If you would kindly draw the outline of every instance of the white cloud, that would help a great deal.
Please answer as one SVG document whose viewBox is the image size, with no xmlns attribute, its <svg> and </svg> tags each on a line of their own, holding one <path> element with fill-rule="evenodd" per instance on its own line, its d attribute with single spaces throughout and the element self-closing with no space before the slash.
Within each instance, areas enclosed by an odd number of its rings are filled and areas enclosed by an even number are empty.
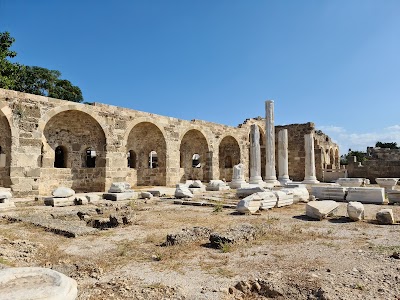
<svg viewBox="0 0 400 300">
<path fill-rule="evenodd" d="M 361 133 L 354 133 L 350 132 L 343 127 L 333 126 L 320 126 L 316 128 L 321 130 L 328 135 L 339 145 L 341 154 L 347 153 L 348 149 L 356 150 L 361 151 L 366 151 L 367 147 L 375 146 L 377 141 L 386 142 L 397 142 L 400 146 L 400 125 L 395 125 L 380 129 L 373 132 Z"/>
</svg>

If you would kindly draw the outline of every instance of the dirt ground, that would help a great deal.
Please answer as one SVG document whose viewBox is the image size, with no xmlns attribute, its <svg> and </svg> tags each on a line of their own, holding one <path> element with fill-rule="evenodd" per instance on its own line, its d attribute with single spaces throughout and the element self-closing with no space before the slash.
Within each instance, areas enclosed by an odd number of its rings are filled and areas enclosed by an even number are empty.
<svg viewBox="0 0 400 300">
<path fill-rule="evenodd" d="M 100 204 L 59 208 L 47 207 L 36 201 L 17 202 L 17 210 L 7 215 L 35 215 L 44 218 L 50 216 L 55 219 L 79 221 L 78 210 L 93 215 L 97 206 L 105 210 L 103 215 L 128 208 L 133 223 L 74 238 L 68 238 L 23 222 L 11 222 L 5 218 L 0 218 L 0 268 L 30 266 L 48 267 L 74 278 L 78 283 L 78 299 L 86 299 L 279 299 L 400 299 L 400 260 L 392 257 L 393 252 L 400 252 L 400 225 L 379 225 L 373 222 L 376 212 L 382 208 L 392 208 L 397 222 L 400 218 L 400 206 L 390 206 L 366 205 L 366 220 L 359 222 L 350 222 L 346 215 L 346 204 L 342 202 L 335 217 L 321 221 L 313 221 L 304 216 L 306 203 L 298 203 L 289 207 L 277 208 L 254 215 L 237 215 L 234 210 L 217 207 L 180 205 L 173 204 L 173 200 L 155 198 L 147 201 L 143 200 L 114 202 L 101 201 Z M 206 227 L 215 232 L 224 232 L 233 227 L 245 223 L 266 228 L 255 240 L 232 245 L 226 244 L 221 249 L 211 248 L 207 239 L 182 245 L 162 246 L 167 234 L 198 226 Z"/>
</svg>

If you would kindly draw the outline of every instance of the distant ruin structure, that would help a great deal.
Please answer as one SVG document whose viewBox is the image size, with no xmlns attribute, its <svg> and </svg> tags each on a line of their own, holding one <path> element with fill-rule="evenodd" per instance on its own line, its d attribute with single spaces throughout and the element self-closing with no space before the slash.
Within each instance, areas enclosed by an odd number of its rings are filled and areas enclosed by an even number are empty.
<svg viewBox="0 0 400 300">
<path fill-rule="evenodd" d="M 265 182 L 266 166 L 269 171 L 278 169 L 278 165 L 268 167 L 265 148 L 266 138 L 266 120 L 260 117 L 247 120 L 237 127 L 233 127 L 199 120 L 188 121 L 114 106 L 96 103 L 92 105 L 76 103 L 8 90 L 0 89 L 0 187 L 11 187 L 15 196 L 46 195 L 60 185 L 69 187 L 78 192 L 102 192 L 108 189 L 113 181 L 128 181 L 132 186 L 145 185 L 158 185 L 173 186 L 177 183 L 192 179 L 207 182 L 213 179 L 232 180 L 233 166 L 243 163 L 246 182 L 250 175 L 250 139 L 251 125 L 255 125 L 259 128 L 261 156 L 261 176 Z M 329 137 L 316 129 L 313 123 L 274 126 L 273 136 L 275 140 L 275 156 L 278 157 L 278 132 L 283 129 L 287 129 L 288 171 L 289 178 L 296 181 L 302 181 L 305 177 L 305 148 L 304 135 L 312 133 L 314 137 L 314 149 L 316 178 L 321 181 L 325 169 L 339 169 L 339 148 Z"/>
</svg>

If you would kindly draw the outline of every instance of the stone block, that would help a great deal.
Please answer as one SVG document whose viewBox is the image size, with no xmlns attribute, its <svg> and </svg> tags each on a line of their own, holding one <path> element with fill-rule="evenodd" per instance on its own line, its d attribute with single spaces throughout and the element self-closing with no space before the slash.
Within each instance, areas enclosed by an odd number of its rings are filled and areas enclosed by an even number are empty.
<svg viewBox="0 0 400 300">
<path fill-rule="evenodd" d="M 53 197 L 58 198 L 63 198 L 70 197 L 75 195 L 75 191 L 70 188 L 64 187 L 60 187 L 56 189 L 52 192 Z"/>
<path fill-rule="evenodd" d="M 276 207 L 281 207 L 294 204 L 293 203 L 293 193 L 287 193 L 280 191 L 273 191 L 277 198 Z"/>
<path fill-rule="evenodd" d="M 312 186 L 312 190 L 311 194 L 315 196 L 317 199 L 326 200 L 344 201 L 347 189 L 347 188 L 343 187 L 327 186 Z"/>
<path fill-rule="evenodd" d="M 177 184 L 176 187 L 175 194 L 174 194 L 176 198 L 180 199 L 181 198 L 193 198 L 193 196 L 192 192 L 191 192 L 186 184 Z"/>
<path fill-rule="evenodd" d="M 385 200 L 384 188 L 366 187 L 351 187 L 349 188 L 348 188 L 346 200 L 349 202 L 352 201 L 364 203 L 368 203 L 383 204 Z"/>
<path fill-rule="evenodd" d="M 125 182 L 113 182 L 111 185 L 110 190 L 109 188 L 108 193 L 122 193 L 130 190 L 131 187 L 129 183 Z"/>
<path fill-rule="evenodd" d="M 15 208 L 16 207 L 14 202 L 9 199 L 1 199 L 3 200 L 0 200 L 4 202 L 0 202 L 0 212 L 2 212 L 10 210 Z"/>
<path fill-rule="evenodd" d="M 88 199 L 89 203 L 95 203 L 99 202 L 101 198 L 100 197 L 98 194 L 88 193 L 89 194 L 85 194 L 86 198 Z"/>
<path fill-rule="evenodd" d="M 358 221 L 364 219 L 364 206 L 362 203 L 358 202 L 349 202 L 347 206 L 347 213 L 350 219 L 354 221 Z"/>
<path fill-rule="evenodd" d="M 63 198 L 53 197 L 45 197 L 44 200 L 44 204 L 47 206 L 59 207 L 70 206 L 74 206 L 75 204 L 75 195 L 73 196 Z"/>
<path fill-rule="evenodd" d="M 206 188 L 207 191 L 218 191 L 229 190 L 230 188 L 231 187 L 227 186 L 225 182 L 221 180 L 211 180 L 207 187 Z"/>
<path fill-rule="evenodd" d="M 375 180 L 379 186 L 385 189 L 385 193 L 386 192 L 394 190 L 395 186 L 396 186 L 399 179 L 400 178 L 376 178 Z"/>
<path fill-rule="evenodd" d="M 104 199 L 114 201 L 119 201 L 126 200 L 137 199 L 138 197 L 137 193 L 132 190 L 126 190 L 125 192 L 113 193 L 104 193 L 103 196 Z"/>
<path fill-rule="evenodd" d="M 365 179 L 363 178 L 340 178 L 335 182 L 337 183 L 341 186 L 346 187 L 360 187 L 364 185 L 365 183 Z"/>
<path fill-rule="evenodd" d="M 379 224 L 386 225 L 394 224 L 395 222 L 394 218 L 393 211 L 392 209 L 383 209 L 376 213 L 376 218 Z"/>
<path fill-rule="evenodd" d="M 325 200 L 323 201 L 312 201 L 306 204 L 306 215 L 311 218 L 321 220 L 329 216 L 333 215 L 336 211 L 340 205 L 336 202 L 331 200 Z"/>
<path fill-rule="evenodd" d="M 141 199 L 151 199 L 153 196 L 150 192 L 141 192 Z"/>
<path fill-rule="evenodd" d="M 246 197 L 255 193 L 263 192 L 267 191 L 265 189 L 258 186 L 254 186 L 250 187 L 242 188 L 237 189 L 236 194 L 238 198 L 242 198 Z"/>
<path fill-rule="evenodd" d="M 263 197 L 262 193 L 255 193 L 239 201 L 237 205 L 236 210 L 240 213 L 248 214 L 252 214 L 258 211 L 260 208 Z"/>
<path fill-rule="evenodd" d="M 387 196 L 388 198 L 389 204 L 400 203 L 400 191 L 396 190 L 392 190 L 387 192 Z"/>
<path fill-rule="evenodd" d="M 281 190 L 282 192 L 289 193 L 293 194 L 293 203 L 303 202 L 305 203 L 309 201 L 309 193 L 306 187 L 295 187 L 291 188 L 285 188 Z"/>
<path fill-rule="evenodd" d="M 76 300 L 78 291 L 77 288 L 77 282 L 73 279 L 51 269 L 35 267 L 24 267 L 20 268 L 7 268 L 0 271 L 0 294 L 1 299 L 16 299 L 20 300 L 37 299 L 68 300 Z"/>
<path fill-rule="evenodd" d="M 277 200 L 278 202 L 277 194 L 271 191 L 263 191 L 265 192 L 260 192 L 253 195 L 258 195 L 262 199 L 260 207 L 261 210 L 267 210 L 273 208 L 277 206 Z"/>
</svg>

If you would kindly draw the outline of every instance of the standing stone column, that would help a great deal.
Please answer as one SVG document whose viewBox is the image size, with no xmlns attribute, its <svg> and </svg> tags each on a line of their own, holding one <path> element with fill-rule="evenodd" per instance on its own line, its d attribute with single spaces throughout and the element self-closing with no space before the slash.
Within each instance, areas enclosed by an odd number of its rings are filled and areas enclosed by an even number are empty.
<svg viewBox="0 0 400 300">
<path fill-rule="evenodd" d="M 275 160 L 275 138 L 274 115 L 274 101 L 269 100 L 265 102 L 266 116 L 266 171 L 265 182 L 275 185 L 279 184 L 276 177 Z"/>
<path fill-rule="evenodd" d="M 250 143 L 250 181 L 249 179 L 250 184 L 259 184 L 263 182 L 262 180 L 261 173 L 261 158 L 260 139 L 260 135 L 258 126 L 254 123 L 252 126 L 251 124 Z"/>
<path fill-rule="evenodd" d="M 289 178 L 288 165 L 288 133 L 287 129 L 284 129 L 279 131 L 278 136 L 278 163 L 279 175 L 278 179 L 281 184 L 284 185 L 289 182 L 292 182 Z"/>
<path fill-rule="evenodd" d="M 304 135 L 305 143 L 305 177 L 303 183 L 310 184 L 316 183 L 320 182 L 316 179 L 315 156 L 314 151 L 314 140 L 313 133 L 308 134 Z"/>
</svg>

